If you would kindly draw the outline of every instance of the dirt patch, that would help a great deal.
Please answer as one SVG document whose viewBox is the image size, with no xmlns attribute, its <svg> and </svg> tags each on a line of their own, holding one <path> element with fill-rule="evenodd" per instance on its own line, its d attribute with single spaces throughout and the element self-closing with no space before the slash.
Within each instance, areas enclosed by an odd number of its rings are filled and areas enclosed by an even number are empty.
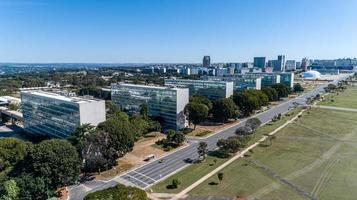
<svg viewBox="0 0 357 200">
<path fill-rule="evenodd" d="M 117 175 L 134 168 L 142 165 L 146 163 L 144 160 L 147 156 L 152 154 L 156 157 L 164 156 L 163 155 L 169 153 L 157 148 L 153 147 L 153 144 L 158 140 L 165 138 L 165 135 L 160 133 L 156 133 L 149 137 L 143 138 L 137 141 L 134 146 L 133 151 L 132 151 L 128 153 L 123 157 L 119 159 L 118 160 L 118 165 L 107 171 L 103 172 L 98 175 L 95 176 L 96 179 L 101 180 L 107 180 Z"/>
</svg>

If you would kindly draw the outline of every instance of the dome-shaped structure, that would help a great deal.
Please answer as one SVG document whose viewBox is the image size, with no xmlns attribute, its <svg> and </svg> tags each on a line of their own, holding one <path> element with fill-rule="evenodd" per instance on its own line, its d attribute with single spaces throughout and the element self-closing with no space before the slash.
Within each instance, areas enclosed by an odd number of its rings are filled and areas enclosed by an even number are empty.
<svg viewBox="0 0 357 200">
<path fill-rule="evenodd" d="M 312 70 L 308 71 L 303 73 L 303 78 L 313 79 L 317 79 L 321 78 L 321 76 L 320 72 Z"/>
</svg>

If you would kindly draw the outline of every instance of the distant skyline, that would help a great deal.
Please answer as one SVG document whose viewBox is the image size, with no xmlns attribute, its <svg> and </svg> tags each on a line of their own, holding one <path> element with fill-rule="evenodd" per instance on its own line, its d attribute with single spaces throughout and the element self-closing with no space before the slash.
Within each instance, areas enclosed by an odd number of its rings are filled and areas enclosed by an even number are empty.
<svg viewBox="0 0 357 200">
<path fill-rule="evenodd" d="M 357 20 L 357 0 L 351 0 L 108 0 L 104 1 L 88 0 L 84 1 L 76 0 L 0 0 L 0 63 L 8 62 L 25 63 L 201 63 L 204 55 L 210 55 L 211 63 L 224 62 L 238 62 L 253 61 L 253 56 L 265 56 L 269 59 L 276 59 L 279 54 L 286 55 L 286 60 L 300 60 L 304 57 L 315 59 L 330 59 L 348 57 L 357 57 L 357 28 L 355 24 Z"/>
</svg>

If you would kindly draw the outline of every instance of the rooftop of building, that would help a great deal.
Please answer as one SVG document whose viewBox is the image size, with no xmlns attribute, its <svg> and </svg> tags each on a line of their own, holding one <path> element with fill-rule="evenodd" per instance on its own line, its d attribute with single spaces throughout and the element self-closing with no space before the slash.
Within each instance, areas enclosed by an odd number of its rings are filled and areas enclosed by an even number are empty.
<svg viewBox="0 0 357 200">
<path fill-rule="evenodd" d="M 112 86 L 116 86 L 117 85 L 129 87 L 142 88 L 152 89 L 163 90 L 174 90 L 176 91 L 187 90 L 187 88 L 180 88 L 164 86 L 150 85 L 140 85 L 136 84 L 120 83 L 115 83 L 117 84 L 112 84 Z"/>
<path fill-rule="evenodd" d="M 53 92 L 38 90 L 30 90 L 28 91 L 21 91 L 21 95 L 23 93 L 37 95 L 35 96 L 40 96 L 58 100 L 69 102 L 78 103 L 78 104 L 85 103 L 90 103 L 94 102 L 103 101 L 103 100 L 93 98 L 92 96 L 76 96 L 72 93 L 69 93 L 65 91 L 59 91 Z"/>
<path fill-rule="evenodd" d="M 209 80 L 204 80 L 198 79 L 200 80 L 190 79 L 176 79 L 173 78 L 169 79 L 165 79 L 165 81 L 168 80 L 180 81 L 185 82 L 198 82 L 213 83 L 218 83 L 225 84 L 230 82 L 232 81 L 213 80 L 215 79 Z"/>
</svg>

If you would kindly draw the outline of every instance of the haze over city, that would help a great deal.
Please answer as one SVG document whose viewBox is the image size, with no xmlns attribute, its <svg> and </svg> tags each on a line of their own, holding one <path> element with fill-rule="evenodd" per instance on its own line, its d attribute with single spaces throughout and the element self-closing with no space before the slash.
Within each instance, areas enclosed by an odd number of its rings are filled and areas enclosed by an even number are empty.
<svg viewBox="0 0 357 200">
<path fill-rule="evenodd" d="M 21 0 L 1 0 L 0 5 L 0 45 L 0 62 L 70 62 L 101 63 L 199 63 L 203 55 L 210 55 L 213 62 L 240 62 L 251 61 L 254 56 L 266 56 L 269 60 L 280 54 L 284 54 L 290 59 L 300 60 L 304 57 L 315 59 L 326 59 L 350 57 L 357 55 L 357 41 L 355 37 L 357 33 L 357 29 L 355 25 L 357 1 L 353 0 L 288 0 L 252 0 L 248 1 L 232 0 L 182 0 L 178 1 L 160 0 L 79 1 Z"/>
</svg>

